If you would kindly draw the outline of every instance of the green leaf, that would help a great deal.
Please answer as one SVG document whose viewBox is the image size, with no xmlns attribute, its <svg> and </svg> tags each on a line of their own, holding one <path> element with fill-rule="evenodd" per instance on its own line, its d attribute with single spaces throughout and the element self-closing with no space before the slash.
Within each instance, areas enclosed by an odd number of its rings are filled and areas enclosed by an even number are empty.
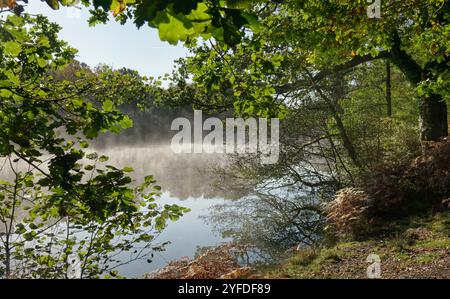
<svg viewBox="0 0 450 299">
<path fill-rule="evenodd" d="M 21 17 L 17 15 L 9 15 L 7 18 L 7 20 L 13 24 L 13 25 L 17 27 L 23 25 L 24 21 L 25 20 Z"/>
<path fill-rule="evenodd" d="M 184 23 L 179 19 L 175 17 L 170 14 L 164 13 L 160 14 L 164 14 L 167 21 L 160 23 L 158 27 L 159 31 L 159 36 L 161 40 L 166 41 L 173 45 L 177 45 L 179 41 L 185 41 L 187 37 L 193 34 L 194 32 L 193 28 L 186 28 Z"/>
<path fill-rule="evenodd" d="M 134 169 L 130 167 L 125 167 L 121 170 L 124 172 L 129 173 L 134 171 Z"/>
<path fill-rule="evenodd" d="M 48 62 L 46 62 L 48 61 L 40 57 L 39 57 L 36 59 L 39 66 L 43 68 L 46 67 Z"/>
<path fill-rule="evenodd" d="M 86 141 L 81 141 L 80 143 L 80 147 L 83 148 L 88 148 L 89 147 L 89 143 Z"/>
<path fill-rule="evenodd" d="M 0 89 L 0 97 L 4 98 L 8 98 L 12 96 L 13 94 L 10 90 L 4 89 Z"/>
<path fill-rule="evenodd" d="M 50 47 L 50 42 L 48 38 L 49 37 L 43 36 L 39 37 L 39 38 L 37 42 L 37 45 L 41 47 Z"/>
<path fill-rule="evenodd" d="M 59 9 L 59 4 L 58 0 L 46 0 L 47 4 L 53 9 L 55 10 Z"/>
<path fill-rule="evenodd" d="M 10 182 L 0 179 L 0 185 L 12 186 L 12 184 Z"/>
<path fill-rule="evenodd" d="M 131 120 L 128 116 L 124 116 L 124 117 L 119 123 L 122 128 L 125 129 L 133 127 L 133 123 L 132 118 Z"/>
<path fill-rule="evenodd" d="M 17 42 L 11 41 L 10 41 L 3 43 L 5 50 L 6 53 L 14 56 L 18 56 L 20 54 L 21 50 L 21 45 Z"/>
<path fill-rule="evenodd" d="M 98 154 L 96 153 L 93 153 L 86 155 L 86 158 L 90 160 L 94 160 L 98 158 Z"/>
<path fill-rule="evenodd" d="M 114 109 L 114 104 L 111 100 L 107 100 L 105 101 L 104 101 L 102 105 L 102 109 L 106 112 L 112 112 Z"/>
<path fill-rule="evenodd" d="M 100 155 L 99 161 L 101 162 L 105 162 L 109 160 L 109 157 L 102 155 L 101 157 Z"/>
</svg>

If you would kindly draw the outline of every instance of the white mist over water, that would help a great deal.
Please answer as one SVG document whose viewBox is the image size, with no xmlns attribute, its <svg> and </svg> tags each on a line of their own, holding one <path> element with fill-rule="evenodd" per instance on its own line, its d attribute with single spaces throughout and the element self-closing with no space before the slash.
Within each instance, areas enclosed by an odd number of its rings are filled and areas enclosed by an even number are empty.
<svg viewBox="0 0 450 299">
<path fill-rule="evenodd" d="M 189 197 L 199 197 L 204 196 L 205 198 L 224 197 L 223 192 L 213 186 L 218 178 L 212 169 L 214 165 L 223 165 L 224 161 L 223 156 L 215 154 L 174 154 L 169 145 L 127 146 L 121 146 L 110 147 L 105 149 L 90 149 L 93 151 L 97 151 L 99 155 L 105 155 L 109 157 L 107 164 L 123 167 L 127 166 L 132 167 L 135 171 L 130 175 L 138 183 L 143 180 L 146 175 L 153 175 L 156 180 L 156 184 L 162 187 L 163 191 L 170 192 L 171 196 L 181 199 L 185 199 Z"/>
<path fill-rule="evenodd" d="M 163 191 L 162 197 L 156 201 L 161 205 L 168 204 L 176 204 L 192 210 L 175 222 L 169 221 L 168 226 L 155 241 L 155 243 L 171 242 L 164 252 L 155 252 L 151 263 L 147 263 L 146 259 L 130 263 L 119 268 L 120 273 L 127 277 L 137 277 L 145 273 L 164 267 L 169 261 L 186 257 L 192 258 L 200 247 L 215 246 L 232 240 L 223 238 L 214 231 L 211 225 L 200 218 L 209 214 L 209 208 L 214 205 L 226 203 L 225 194 L 220 190 L 213 187 L 215 176 L 211 166 L 215 163 L 224 163 L 222 156 L 202 154 L 174 154 L 169 145 L 150 145 L 148 146 L 120 146 L 97 150 L 99 154 L 108 156 L 110 158 L 107 163 L 121 167 L 129 166 L 134 169 L 133 178 L 138 182 L 148 175 L 153 175 Z"/>
<path fill-rule="evenodd" d="M 162 252 L 155 252 L 149 264 L 146 258 L 118 267 L 120 274 L 129 277 L 139 277 L 143 274 L 164 267 L 169 261 L 186 257 L 193 258 L 199 248 L 219 245 L 232 240 L 223 238 L 213 230 L 211 224 L 205 222 L 201 217 L 209 215 L 211 206 L 226 203 L 229 199 L 222 189 L 218 189 L 213 186 L 217 176 L 212 168 L 213 164 L 224 164 L 223 156 L 208 154 L 174 154 L 171 150 L 170 145 L 159 145 L 137 146 L 131 145 L 120 145 L 98 149 L 94 148 L 85 149 L 86 153 L 96 152 L 100 155 L 105 155 L 110 158 L 103 165 L 113 165 L 119 168 L 127 166 L 135 170 L 130 175 L 136 183 L 141 183 L 146 175 L 153 175 L 157 185 L 162 186 L 162 196 L 155 202 L 160 205 L 169 204 L 176 204 L 191 209 L 191 212 L 187 213 L 177 221 L 168 221 L 166 229 L 151 243 L 156 245 L 166 242 L 170 242 Z M 8 167 L 3 167 L 0 173 L 0 178 L 6 180 L 12 179 L 13 174 Z M 20 162 L 19 171 L 27 171 L 32 170 L 24 163 Z M 129 254 L 125 253 L 120 257 L 123 262 L 129 260 Z M 88 160 L 82 162 L 88 164 Z M 45 164 L 42 169 L 46 170 Z"/>
<path fill-rule="evenodd" d="M 147 258 L 124 265 L 118 269 L 121 275 L 128 277 L 138 277 L 145 273 L 164 267 L 169 261 L 186 257 L 193 258 L 200 247 L 215 246 L 231 240 L 223 238 L 213 231 L 212 225 L 207 223 L 200 217 L 209 215 L 209 208 L 214 205 L 226 203 L 225 194 L 220 190 L 213 187 L 216 177 L 211 165 L 224 163 L 223 157 L 218 155 L 196 154 L 174 154 L 169 145 L 161 144 L 148 144 L 150 145 L 129 146 L 121 145 L 100 149 L 89 149 L 96 152 L 100 155 L 105 155 L 109 157 L 108 163 L 117 167 L 132 167 L 135 171 L 130 175 L 138 184 L 146 175 L 153 175 L 157 185 L 162 187 L 163 195 L 156 201 L 159 205 L 170 204 L 176 204 L 191 209 L 191 212 L 187 213 L 177 221 L 169 221 L 165 230 L 153 241 L 155 245 L 169 241 L 165 251 L 154 253 L 151 263 L 147 263 Z M 127 254 L 123 254 L 123 259 L 127 260 Z"/>
</svg>

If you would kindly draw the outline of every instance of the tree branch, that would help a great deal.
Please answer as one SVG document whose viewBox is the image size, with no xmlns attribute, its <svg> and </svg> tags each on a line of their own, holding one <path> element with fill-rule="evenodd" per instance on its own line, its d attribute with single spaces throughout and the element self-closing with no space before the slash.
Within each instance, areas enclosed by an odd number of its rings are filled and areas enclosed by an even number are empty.
<svg viewBox="0 0 450 299">
<path fill-rule="evenodd" d="M 312 79 L 313 82 L 316 83 L 321 80 L 334 73 L 339 72 L 346 71 L 366 62 L 373 61 L 373 60 L 389 58 L 391 53 L 387 51 L 381 51 L 377 56 L 373 56 L 369 54 L 362 56 L 357 56 L 350 60 L 342 64 L 334 66 L 333 68 L 325 69 L 314 75 Z M 292 83 L 288 83 L 284 85 L 276 87 L 277 93 L 284 93 L 301 89 L 306 87 L 311 86 L 311 79 L 303 79 Z"/>
<path fill-rule="evenodd" d="M 411 57 L 406 51 L 401 48 L 401 40 L 397 32 L 393 32 L 393 45 L 390 52 L 390 57 L 393 63 L 403 72 L 406 77 L 411 83 L 415 85 L 419 84 L 422 80 L 422 69 L 419 64 L 411 58 Z"/>
</svg>

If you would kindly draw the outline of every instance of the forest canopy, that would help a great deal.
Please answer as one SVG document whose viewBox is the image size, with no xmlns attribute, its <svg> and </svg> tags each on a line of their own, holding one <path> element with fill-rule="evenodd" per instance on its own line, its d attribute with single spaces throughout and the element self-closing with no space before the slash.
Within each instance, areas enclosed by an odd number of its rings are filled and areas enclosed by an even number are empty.
<svg viewBox="0 0 450 299">
<path fill-rule="evenodd" d="M 421 139 L 425 141 L 437 140 L 448 135 L 446 102 L 449 97 L 449 2 L 445 0 L 400 1 L 382 1 L 381 18 L 369 18 L 367 14 L 368 7 L 366 1 L 260 1 L 249 0 L 233 1 L 202 1 L 198 0 L 148 1 L 88 1 L 81 2 L 91 8 L 91 24 L 105 22 L 111 17 L 122 23 L 133 21 L 139 28 L 145 24 L 158 29 L 161 39 L 174 43 L 180 41 L 189 42 L 200 36 L 206 39 L 212 37 L 221 57 L 211 57 L 197 70 L 191 70 L 203 88 L 211 90 L 224 89 L 232 90 L 235 97 L 234 106 L 240 110 L 266 113 L 279 109 L 279 101 L 274 101 L 275 95 L 285 95 L 319 83 L 332 73 L 341 73 L 368 62 L 386 58 L 395 65 L 415 88 L 420 99 L 419 108 Z M 239 74 L 246 74 L 246 78 L 234 78 L 235 71 L 233 67 L 226 68 L 217 66 L 214 59 L 223 65 L 227 59 L 236 59 L 251 52 L 252 56 L 244 64 L 251 66 L 246 70 L 241 68 Z M 76 1 L 45 1 L 54 9 L 64 6 L 75 5 Z M 22 10 L 22 1 L 4 1 L 11 9 Z M 258 86 L 243 93 L 242 89 L 247 90 L 247 86 Z M 278 79 L 282 73 L 282 82 L 268 81 Z M 304 73 L 306 68 L 311 76 Z"/>
</svg>

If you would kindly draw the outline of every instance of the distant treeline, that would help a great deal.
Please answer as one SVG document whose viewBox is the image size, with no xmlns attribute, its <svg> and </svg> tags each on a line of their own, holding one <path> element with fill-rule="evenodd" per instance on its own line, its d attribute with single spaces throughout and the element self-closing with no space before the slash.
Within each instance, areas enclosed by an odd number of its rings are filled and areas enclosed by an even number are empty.
<svg viewBox="0 0 450 299">
<path fill-rule="evenodd" d="M 130 144 L 136 145 L 154 143 L 169 143 L 176 131 L 171 131 L 171 124 L 174 119 L 180 117 L 185 117 L 189 119 L 193 119 L 193 107 L 187 107 L 176 108 L 166 107 L 153 107 L 149 108 L 144 111 L 139 109 L 133 104 L 126 104 L 120 107 L 121 111 L 132 119 L 134 123 L 133 128 L 127 129 L 119 134 L 108 133 L 101 135 L 97 139 L 92 142 L 94 146 L 99 147 Z"/>
<path fill-rule="evenodd" d="M 179 117 L 183 117 L 193 121 L 194 117 L 194 108 L 190 105 L 166 106 L 161 102 L 156 103 L 150 93 L 145 103 L 131 102 L 125 103 L 119 106 L 119 110 L 133 120 L 133 127 L 125 130 L 119 134 L 115 134 L 110 132 L 103 134 L 91 141 L 92 145 L 98 148 L 108 147 L 114 145 L 130 145 L 170 143 L 171 139 L 176 132 L 171 130 L 171 125 L 173 120 Z M 106 65 L 99 65 L 93 68 L 82 62 L 76 61 L 61 69 L 50 73 L 57 80 L 75 81 L 79 79 L 79 74 L 82 73 L 86 76 L 97 76 L 103 72 L 107 71 L 110 67 Z M 137 71 L 125 68 L 114 71 L 137 78 L 142 78 Z M 213 116 L 218 117 L 223 119 L 225 116 L 204 114 L 203 119 Z M 145 110 L 137 107 L 141 107 L 145 106 Z M 204 131 L 204 136 L 208 133 Z"/>
</svg>

